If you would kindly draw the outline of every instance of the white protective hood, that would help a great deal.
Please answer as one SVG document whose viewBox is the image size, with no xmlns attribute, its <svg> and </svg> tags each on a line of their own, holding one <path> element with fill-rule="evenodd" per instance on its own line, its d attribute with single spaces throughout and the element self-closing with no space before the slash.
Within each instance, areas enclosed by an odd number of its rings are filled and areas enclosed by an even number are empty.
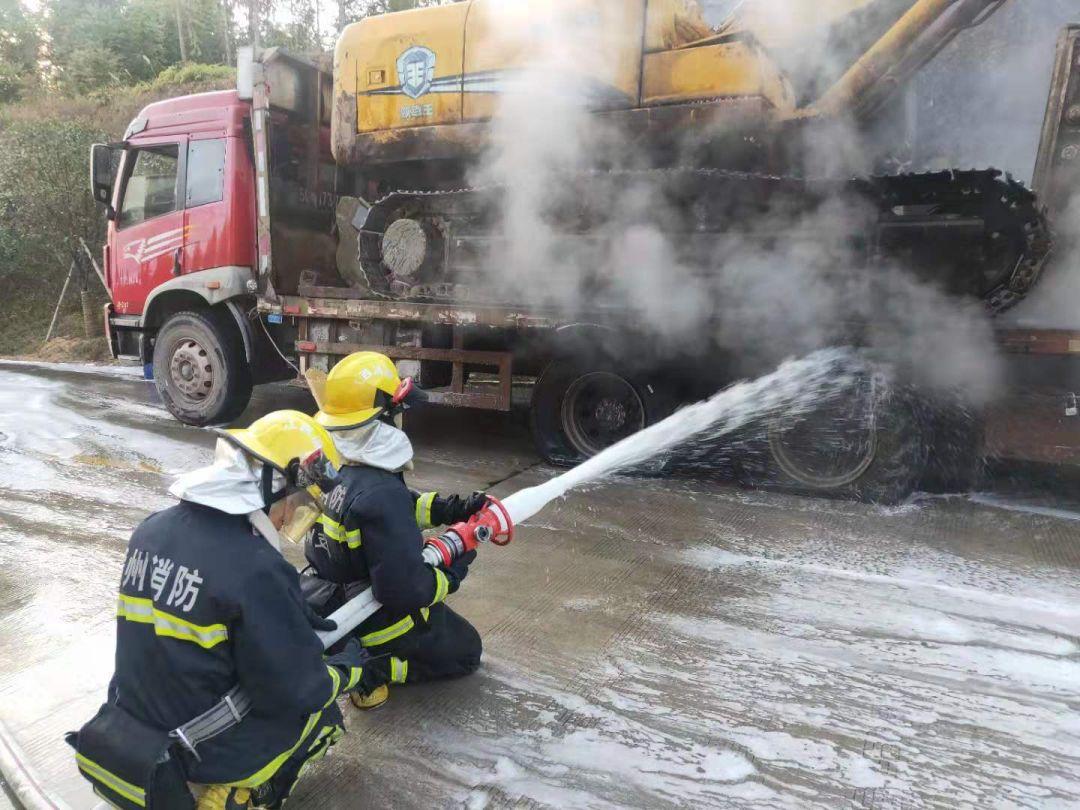
<svg viewBox="0 0 1080 810">
<path fill-rule="evenodd" d="M 395 473 L 411 468 L 413 456 L 413 448 L 409 439 L 402 430 L 380 421 L 375 420 L 356 428 L 331 432 L 336 447 L 346 464 L 369 466 Z"/>
<path fill-rule="evenodd" d="M 210 465 L 179 476 L 169 489 L 170 494 L 182 500 L 207 506 L 229 514 L 246 514 L 263 509 L 265 505 L 261 490 L 261 464 L 252 460 L 237 447 L 226 440 L 219 438 L 215 450 L 215 461 Z M 275 489 L 286 484 L 282 476 L 275 471 Z"/>
</svg>

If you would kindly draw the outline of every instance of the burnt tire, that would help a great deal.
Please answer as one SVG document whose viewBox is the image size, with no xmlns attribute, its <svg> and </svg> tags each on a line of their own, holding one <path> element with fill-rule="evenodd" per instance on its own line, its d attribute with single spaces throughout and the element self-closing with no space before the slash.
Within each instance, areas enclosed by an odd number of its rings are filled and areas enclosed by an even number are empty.
<svg viewBox="0 0 1080 810">
<path fill-rule="evenodd" d="M 537 450 L 547 462 L 560 466 L 573 466 L 623 438 L 662 419 L 672 411 L 671 404 L 659 387 L 608 362 L 598 361 L 583 363 L 575 360 L 564 359 L 551 362 L 542 373 L 533 391 L 529 415 L 530 427 Z"/>
<path fill-rule="evenodd" d="M 181 311 L 171 316 L 159 330 L 154 344 L 153 365 L 155 384 L 165 406 L 179 421 L 195 426 L 231 422 L 245 410 L 252 392 L 252 375 L 244 353 L 241 339 L 229 313 L 218 310 Z"/>
<path fill-rule="evenodd" d="M 736 476 L 744 486 L 779 490 L 807 495 L 851 499 L 871 503 L 896 504 L 914 492 L 927 466 L 928 446 L 917 399 L 898 387 L 875 391 L 846 390 L 819 402 L 811 412 L 794 416 L 776 415 L 741 439 L 730 449 Z M 869 379 L 855 385 L 870 386 Z"/>
</svg>

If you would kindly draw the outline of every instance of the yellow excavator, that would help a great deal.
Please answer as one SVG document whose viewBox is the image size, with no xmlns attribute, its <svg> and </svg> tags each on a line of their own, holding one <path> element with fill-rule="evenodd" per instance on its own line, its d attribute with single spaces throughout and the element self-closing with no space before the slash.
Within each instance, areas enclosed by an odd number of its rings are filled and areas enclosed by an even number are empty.
<svg viewBox="0 0 1080 810">
<path fill-rule="evenodd" d="M 855 216 L 840 240 L 868 259 L 903 263 L 954 293 L 982 297 L 993 312 L 1004 310 L 1024 296 L 1037 280 L 1050 246 L 1046 223 L 1031 192 L 993 170 L 854 178 L 855 166 L 823 179 L 807 145 L 820 144 L 827 128 L 841 121 L 856 132 L 894 98 L 897 90 L 962 31 L 989 18 L 1006 0 L 748 0 L 725 3 L 722 19 L 707 20 L 696 0 L 466 0 L 456 3 L 367 18 L 344 29 L 334 55 L 332 151 L 346 181 L 337 187 L 363 201 L 357 239 L 360 271 L 348 280 L 376 297 L 416 300 L 477 300 L 490 293 L 480 270 L 500 235 L 500 207 L 511 188 L 470 189 L 471 168 L 493 147 L 501 106 L 509 94 L 518 94 L 514 114 L 532 116 L 544 128 L 547 98 L 563 89 L 619 136 L 620 149 L 596 155 L 588 171 L 561 179 L 564 195 L 577 201 L 572 209 L 546 212 L 572 254 L 578 244 L 584 257 L 605 223 L 605 209 L 630 187 L 655 194 L 665 230 L 686 252 L 677 259 L 691 266 L 714 266 L 723 236 L 742 224 L 759 232 L 767 211 L 785 210 L 789 221 L 841 196 L 855 200 L 868 215 Z"/>
</svg>

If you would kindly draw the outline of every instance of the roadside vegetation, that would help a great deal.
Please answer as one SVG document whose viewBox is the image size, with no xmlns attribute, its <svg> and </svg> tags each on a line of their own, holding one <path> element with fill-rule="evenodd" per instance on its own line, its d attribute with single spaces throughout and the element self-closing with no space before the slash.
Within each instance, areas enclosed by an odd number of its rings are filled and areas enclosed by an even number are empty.
<svg viewBox="0 0 1080 810">
<path fill-rule="evenodd" d="M 236 47 L 256 41 L 262 46 L 280 45 L 307 54 L 332 48 L 335 30 L 365 15 L 429 4 L 423 0 L 346 0 L 340 4 L 310 0 L 44 0 L 31 4 L 18 0 L 0 0 L 0 355 L 58 354 L 92 360 L 107 355 L 101 336 L 85 339 L 80 290 L 89 291 L 98 329 L 105 294 L 80 246 L 81 237 L 99 263 L 106 222 L 88 190 L 88 154 L 91 143 L 119 140 L 131 119 L 145 104 L 172 96 L 234 86 Z M 55 333 L 65 340 L 43 351 L 42 344 L 71 262 L 81 263 L 65 299 Z"/>
</svg>

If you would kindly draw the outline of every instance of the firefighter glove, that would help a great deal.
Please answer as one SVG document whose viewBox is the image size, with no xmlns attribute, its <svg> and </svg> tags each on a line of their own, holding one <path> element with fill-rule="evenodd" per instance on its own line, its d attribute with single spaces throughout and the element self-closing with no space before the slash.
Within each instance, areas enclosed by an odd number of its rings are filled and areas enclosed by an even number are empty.
<svg viewBox="0 0 1080 810">
<path fill-rule="evenodd" d="M 436 496 L 432 505 L 432 520 L 435 525 L 449 525 L 464 522 L 483 509 L 488 504 L 488 498 L 485 492 L 477 491 L 467 496 L 454 495 L 446 497 Z"/>
<path fill-rule="evenodd" d="M 310 604 L 305 601 L 303 609 L 305 617 L 312 630 L 326 632 L 337 630 L 337 624 L 334 620 L 320 616 Z"/>
<path fill-rule="evenodd" d="M 327 665 L 336 669 L 341 676 L 340 686 L 338 690 L 339 695 L 355 691 L 367 694 L 390 681 L 390 660 L 383 657 L 375 658 L 354 638 L 349 638 L 342 651 L 326 659 Z"/>
<path fill-rule="evenodd" d="M 477 554 L 475 550 L 471 550 L 456 559 L 448 566 L 441 567 L 441 570 L 446 574 L 449 585 L 448 593 L 453 595 L 460 587 L 461 583 L 467 575 L 469 566 L 476 558 Z"/>
</svg>

